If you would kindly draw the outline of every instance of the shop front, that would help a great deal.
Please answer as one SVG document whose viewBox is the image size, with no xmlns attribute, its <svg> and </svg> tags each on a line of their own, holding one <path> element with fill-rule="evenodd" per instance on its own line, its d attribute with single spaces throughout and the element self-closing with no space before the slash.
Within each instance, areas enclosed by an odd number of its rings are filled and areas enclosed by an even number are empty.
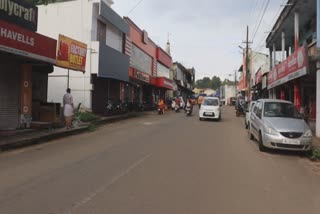
<svg viewBox="0 0 320 214">
<path fill-rule="evenodd" d="M 48 105 L 47 100 L 48 73 L 53 72 L 53 66 L 56 61 L 56 51 L 57 41 L 34 32 L 37 23 L 32 20 L 24 20 L 20 22 L 18 17 L 5 19 L 5 14 L 0 22 L 0 95 L 1 99 L 0 106 L 0 130 L 7 130 L 19 128 L 29 127 L 32 121 L 44 121 L 49 117 L 55 119 L 61 108 Z M 36 7 L 22 1 L 17 1 L 17 5 L 20 4 L 34 12 L 36 17 Z M 59 108 L 59 110 L 47 113 L 48 106 L 51 108 Z"/>
<path fill-rule="evenodd" d="M 252 100 L 254 100 L 254 101 L 259 99 L 262 98 L 262 71 L 260 68 L 256 73 L 254 79 L 255 77 L 255 84 L 253 88 Z"/>
<path fill-rule="evenodd" d="M 168 78 L 164 77 L 158 77 L 155 84 L 158 88 L 159 92 L 155 95 L 157 96 L 156 101 L 160 98 L 165 100 L 166 101 L 168 100 L 167 93 L 167 91 L 177 91 L 178 89 L 178 87 L 176 83 L 172 80 Z"/>
<path fill-rule="evenodd" d="M 313 112 L 315 107 L 312 103 L 315 103 L 315 84 L 312 80 L 312 75 L 309 71 L 309 59 L 307 55 L 307 48 L 303 46 L 299 48 L 290 56 L 280 64 L 274 67 L 268 74 L 268 89 L 272 98 L 286 100 L 293 102 L 297 109 L 303 114 L 306 108 L 308 108 L 308 111 Z"/>
<path fill-rule="evenodd" d="M 152 109 L 155 103 L 155 95 L 154 97 L 155 91 L 155 81 L 153 77 L 149 75 L 134 68 L 130 68 L 129 72 L 130 82 L 131 94 L 132 100 L 133 102 L 144 103 L 147 109 Z"/>
</svg>

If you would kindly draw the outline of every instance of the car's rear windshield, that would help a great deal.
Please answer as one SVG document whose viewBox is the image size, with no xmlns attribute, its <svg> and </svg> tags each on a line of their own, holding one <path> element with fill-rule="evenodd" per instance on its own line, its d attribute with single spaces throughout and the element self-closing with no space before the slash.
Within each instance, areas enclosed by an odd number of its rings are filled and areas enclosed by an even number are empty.
<svg viewBox="0 0 320 214">
<path fill-rule="evenodd" d="M 204 99 L 203 103 L 202 104 L 202 105 L 211 106 L 218 106 L 219 104 L 218 99 Z"/>
<path fill-rule="evenodd" d="M 264 106 L 264 117 L 275 117 L 294 118 L 301 118 L 301 116 L 294 105 L 290 103 L 272 102 L 266 102 Z"/>
</svg>

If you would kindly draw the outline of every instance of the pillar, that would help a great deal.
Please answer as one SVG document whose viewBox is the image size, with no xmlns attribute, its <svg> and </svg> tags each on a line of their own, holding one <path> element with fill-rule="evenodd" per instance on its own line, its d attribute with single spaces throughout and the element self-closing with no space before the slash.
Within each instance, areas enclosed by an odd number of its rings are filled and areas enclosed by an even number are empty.
<svg viewBox="0 0 320 214">
<path fill-rule="evenodd" d="M 288 53 L 289 56 L 292 55 L 292 49 L 290 45 L 289 50 L 289 55 Z"/>
<path fill-rule="evenodd" d="M 273 45 L 273 67 L 277 66 L 276 65 L 276 48 L 274 43 Z"/>
<path fill-rule="evenodd" d="M 21 79 L 20 94 L 20 109 L 21 113 L 20 118 L 20 123 L 22 127 L 29 128 L 32 118 L 32 65 L 28 64 L 24 64 L 22 65 L 21 66 L 21 73 L 20 71 L 21 76 L 20 81 Z"/>
<path fill-rule="evenodd" d="M 273 53 L 271 48 L 269 48 L 269 70 L 271 71 L 273 67 Z"/>
<path fill-rule="evenodd" d="M 300 13 L 296 12 L 294 14 L 294 39 L 295 50 L 297 50 L 299 47 L 299 14 Z"/>
<path fill-rule="evenodd" d="M 320 60 L 318 60 L 317 65 L 317 72 L 316 77 L 317 81 L 316 94 L 316 136 L 319 137 L 320 137 Z M 320 46 L 320 0 L 317 0 L 317 38 L 317 47 L 319 50 Z"/>
<path fill-rule="evenodd" d="M 299 112 L 300 112 L 301 106 L 301 102 L 300 85 L 298 80 L 295 80 L 294 83 L 294 104 Z"/>
<path fill-rule="evenodd" d="M 284 61 L 286 58 L 285 41 L 285 34 L 286 33 L 282 32 L 282 44 L 281 42 L 282 48 L 282 57 L 281 61 Z"/>
</svg>

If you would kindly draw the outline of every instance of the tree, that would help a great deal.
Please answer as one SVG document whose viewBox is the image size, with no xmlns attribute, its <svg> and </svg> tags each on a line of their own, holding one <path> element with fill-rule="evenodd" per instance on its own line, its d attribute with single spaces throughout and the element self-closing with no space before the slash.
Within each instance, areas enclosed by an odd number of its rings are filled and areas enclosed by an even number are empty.
<svg viewBox="0 0 320 214">
<path fill-rule="evenodd" d="M 205 77 L 202 79 L 200 79 L 196 81 L 196 87 L 199 88 L 203 89 L 206 88 L 211 88 L 211 81 L 209 77 Z"/>
<path fill-rule="evenodd" d="M 212 80 L 211 81 L 211 88 L 215 90 L 219 89 L 221 85 L 222 82 L 221 81 L 220 77 L 216 76 L 213 76 Z"/>
</svg>

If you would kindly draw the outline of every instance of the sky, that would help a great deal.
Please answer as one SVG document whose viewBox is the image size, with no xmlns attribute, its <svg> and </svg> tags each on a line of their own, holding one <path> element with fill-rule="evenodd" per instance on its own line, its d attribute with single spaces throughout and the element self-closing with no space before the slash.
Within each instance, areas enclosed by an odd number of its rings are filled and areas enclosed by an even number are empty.
<svg viewBox="0 0 320 214">
<path fill-rule="evenodd" d="M 142 29 L 146 30 L 150 38 L 164 49 L 168 38 L 168 34 L 171 44 L 171 53 L 173 61 L 177 61 L 183 64 L 187 67 L 194 67 L 196 70 L 196 79 L 207 77 L 219 76 L 222 80 L 226 78 L 234 79 L 234 70 L 239 69 L 242 62 L 242 51 L 238 46 L 246 47 L 243 42 L 246 38 L 246 26 L 249 25 L 249 40 L 254 42 L 250 46 L 255 51 L 267 53 L 265 47 L 265 40 L 271 30 L 281 11 L 286 0 L 186 0 L 114 0 L 112 7 L 120 16 L 128 16 Z M 262 12 L 268 1 L 269 3 L 265 13 Z M 263 15 L 259 29 L 258 27 L 260 20 Z"/>
</svg>

